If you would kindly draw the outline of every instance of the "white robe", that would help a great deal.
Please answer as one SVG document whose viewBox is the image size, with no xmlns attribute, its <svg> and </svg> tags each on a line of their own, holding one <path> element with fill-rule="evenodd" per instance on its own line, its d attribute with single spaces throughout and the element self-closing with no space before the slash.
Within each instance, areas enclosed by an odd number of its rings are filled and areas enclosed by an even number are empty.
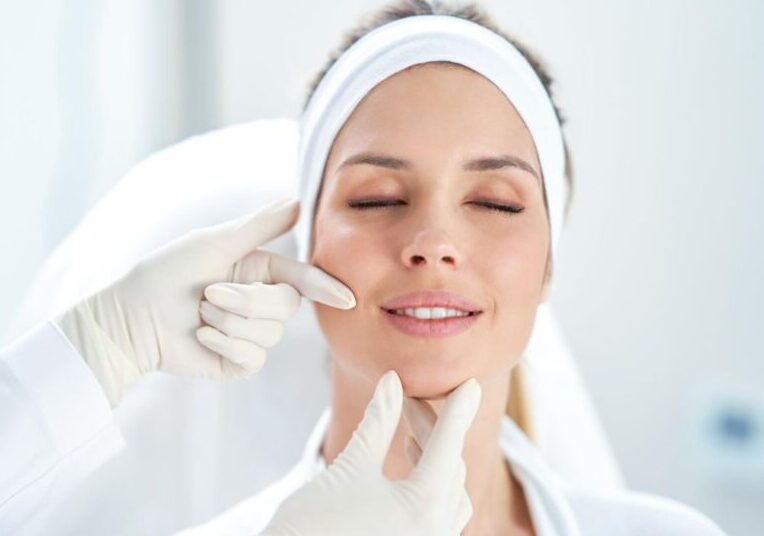
<svg viewBox="0 0 764 536">
<path fill-rule="evenodd" d="M 544 462 L 540 452 L 515 422 L 505 415 L 501 424 L 499 443 L 512 471 L 524 490 L 536 536 L 724 536 L 724 532 L 704 514 L 675 500 L 657 495 L 631 491 L 589 491 L 567 484 Z M 300 460 L 287 474 L 266 488 L 205 523 L 177 533 L 182 536 L 229 535 L 252 535 L 263 531 L 278 507 L 286 498 L 326 467 L 320 449 L 330 418 L 330 409 L 326 408 L 312 431 Z"/>
</svg>

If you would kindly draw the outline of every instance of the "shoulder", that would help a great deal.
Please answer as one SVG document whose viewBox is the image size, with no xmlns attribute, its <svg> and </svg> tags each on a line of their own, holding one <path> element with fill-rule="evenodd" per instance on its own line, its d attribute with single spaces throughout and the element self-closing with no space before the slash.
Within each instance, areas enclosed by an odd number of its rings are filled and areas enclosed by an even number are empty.
<svg viewBox="0 0 764 536">
<path fill-rule="evenodd" d="M 726 536 L 719 526 L 701 512 L 683 503 L 667 497 L 636 491 L 595 491 L 571 488 L 567 490 L 568 500 L 581 529 L 581 534 L 603 534 L 625 536 L 649 534 L 655 536 Z"/>
</svg>

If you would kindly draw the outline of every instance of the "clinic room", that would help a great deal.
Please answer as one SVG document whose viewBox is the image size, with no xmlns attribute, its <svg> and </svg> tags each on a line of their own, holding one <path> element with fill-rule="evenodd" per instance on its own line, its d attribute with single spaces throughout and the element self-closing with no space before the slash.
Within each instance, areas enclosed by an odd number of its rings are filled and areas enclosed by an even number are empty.
<svg viewBox="0 0 764 536">
<path fill-rule="evenodd" d="M 632 2 L 541 0 L 336 0 L 331 2 L 239 0 L 0 1 L 0 288 L 0 535 L 520 536 L 762 536 L 764 530 L 764 4 L 755 0 Z"/>
</svg>

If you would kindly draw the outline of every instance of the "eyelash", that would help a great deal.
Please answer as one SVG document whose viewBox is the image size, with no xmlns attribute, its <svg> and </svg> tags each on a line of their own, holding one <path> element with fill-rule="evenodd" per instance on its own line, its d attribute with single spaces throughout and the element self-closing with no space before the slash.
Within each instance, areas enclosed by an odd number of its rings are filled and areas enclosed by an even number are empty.
<svg viewBox="0 0 764 536">
<path fill-rule="evenodd" d="M 396 204 L 396 201 L 374 200 L 370 200 L 366 201 L 348 201 L 348 207 L 360 210 L 382 208 Z M 490 202 L 476 202 L 475 204 L 482 206 L 491 210 L 507 214 L 507 215 L 516 214 L 522 212 L 525 208 L 514 205 L 507 205 Z"/>
</svg>

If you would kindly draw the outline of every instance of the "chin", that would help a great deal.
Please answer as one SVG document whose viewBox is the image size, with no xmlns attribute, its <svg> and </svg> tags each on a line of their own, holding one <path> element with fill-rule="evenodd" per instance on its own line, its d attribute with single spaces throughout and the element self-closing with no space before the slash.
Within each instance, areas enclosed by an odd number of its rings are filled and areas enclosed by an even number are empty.
<svg viewBox="0 0 764 536">
<path fill-rule="evenodd" d="M 454 389 L 471 377 L 476 376 L 475 372 L 467 369 L 462 364 L 434 363 L 427 363 L 423 360 L 418 361 L 409 361 L 398 364 L 390 364 L 386 370 L 395 369 L 401 379 L 404 395 L 409 397 L 436 400 L 444 398 Z"/>
</svg>

